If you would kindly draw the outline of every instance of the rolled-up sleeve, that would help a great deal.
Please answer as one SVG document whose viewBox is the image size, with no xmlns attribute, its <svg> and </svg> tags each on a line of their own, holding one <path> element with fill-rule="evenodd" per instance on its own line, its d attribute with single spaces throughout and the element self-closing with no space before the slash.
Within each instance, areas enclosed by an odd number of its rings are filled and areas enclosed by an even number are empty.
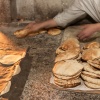
<svg viewBox="0 0 100 100">
<path fill-rule="evenodd" d="M 68 25 L 68 24 L 81 17 L 86 15 L 86 13 L 82 10 L 81 1 L 82 0 L 75 0 L 73 4 L 71 6 L 71 8 L 70 6 L 67 10 L 66 8 L 62 13 L 60 13 L 53 18 L 54 21 L 55 19 L 55 23 L 56 22 L 58 26 L 64 27 Z"/>
</svg>

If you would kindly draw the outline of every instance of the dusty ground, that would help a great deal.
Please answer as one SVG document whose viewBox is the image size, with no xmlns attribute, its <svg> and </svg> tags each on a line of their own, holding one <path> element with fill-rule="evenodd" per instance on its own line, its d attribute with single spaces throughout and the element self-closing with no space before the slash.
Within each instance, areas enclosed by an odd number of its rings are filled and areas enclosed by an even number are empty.
<svg viewBox="0 0 100 100">
<path fill-rule="evenodd" d="M 55 51 L 56 49 L 59 45 L 61 41 L 63 34 L 63 33 L 57 36 L 51 36 L 47 34 L 41 34 L 37 36 L 33 37 L 29 37 L 24 39 L 17 39 L 17 38 L 13 36 L 13 32 L 22 27 L 7 26 L 7 27 L 2 26 L 1 28 L 0 26 L 0 31 L 2 31 L 10 38 L 11 38 L 13 42 L 15 42 L 18 46 L 23 47 L 27 47 L 29 48 L 28 51 L 26 58 L 22 61 L 21 66 L 22 70 L 20 74 L 16 76 L 12 79 L 12 86 L 10 91 L 6 94 L 1 97 L 6 98 L 8 100 L 100 100 L 100 95 L 98 94 L 94 94 L 82 92 L 78 93 L 79 92 L 69 91 L 61 91 L 56 88 L 49 83 L 52 72 L 53 64 L 54 66 Z"/>
</svg>

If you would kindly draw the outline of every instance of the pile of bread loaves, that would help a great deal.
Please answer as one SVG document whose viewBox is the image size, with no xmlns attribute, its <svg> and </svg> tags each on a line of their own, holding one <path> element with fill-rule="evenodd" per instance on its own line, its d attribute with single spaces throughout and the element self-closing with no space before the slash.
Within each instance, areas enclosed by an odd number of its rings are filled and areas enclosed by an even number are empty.
<svg viewBox="0 0 100 100">
<path fill-rule="evenodd" d="M 75 38 L 70 38 L 65 41 L 57 48 L 56 53 L 57 55 L 55 59 L 55 64 L 53 68 L 54 82 L 57 85 L 66 88 L 71 88 L 77 86 L 81 84 L 81 78 L 83 79 L 86 86 L 90 88 L 100 89 L 100 58 L 100 53 L 99 55 L 100 49 L 100 44 L 98 42 L 94 42 L 86 44 L 81 50 L 81 47 L 78 40 Z"/>
<path fill-rule="evenodd" d="M 61 30 L 57 28 L 48 29 L 48 30 L 43 29 L 36 32 L 30 32 L 30 29 L 28 28 L 24 29 L 21 29 L 14 32 L 14 35 L 18 38 L 24 38 L 28 36 L 33 37 L 31 36 L 35 36 L 39 34 L 47 33 L 51 35 L 57 35 L 61 33 Z"/>
<path fill-rule="evenodd" d="M 10 90 L 12 77 L 20 73 L 21 70 L 20 65 L 21 60 L 25 57 L 26 53 L 26 50 L 17 50 L 19 51 L 15 50 L 0 50 L 0 96 L 6 93 Z"/>
<path fill-rule="evenodd" d="M 85 63 L 84 66 L 84 72 L 83 70 L 81 76 L 84 81 L 85 85 L 90 88 L 96 89 L 100 89 L 100 44 L 97 42 L 93 42 L 91 43 L 90 43 L 85 46 L 84 46 L 82 55 L 82 59 L 88 63 Z"/>
</svg>

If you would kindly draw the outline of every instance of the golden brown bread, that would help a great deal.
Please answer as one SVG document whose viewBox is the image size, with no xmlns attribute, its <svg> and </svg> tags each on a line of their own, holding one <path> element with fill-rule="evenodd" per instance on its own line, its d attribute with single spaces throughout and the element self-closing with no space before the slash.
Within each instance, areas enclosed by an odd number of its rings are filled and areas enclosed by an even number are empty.
<svg viewBox="0 0 100 100">
<path fill-rule="evenodd" d="M 66 76 L 72 77 L 70 76 L 74 76 L 82 71 L 83 67 L 84 66 L 77 61 L 75 60 L 67 60 L 65 61 L 61 61 L 56 63 L 53 68 L 53 73 L 59 75 L 64 76 L 68 77 Z"/>
<path fill-rule="evenodd" d="M 64 52 L 60 53 L 56 56 L 55 61 L 56 62 L 64 60 L 74 59 L 78 57 L 79 57 L 80 52 L 80 48 L 76 48 L 74 49 L 67 50 Z"/>
<path fill-rule="evenodd" d="M 100 85 L 100 79 L 96 78 L 92 78 L 86 75 L 81 74 L 82 79 L 88 82 L 95 84 Z"/>
<path fill-rule="evenodd" d="M 19 29 L 21 30 L 16 30 L 18 31 L 14 32 L 14 35 L 18 38 L 22 38 L 26 37 L 29 33 L 29 29 Z"/>
<path fill-rule="evenodd" d="M 64 50 L 64 51 L 73 49 L 78 48 L 80 48 L 79 41 L 75 38 L 70 38 L 66 40 L 61 44 L 60 49 Z"/>
<path fill-rule="evenodd" d="M 100 80 L 100 76 L 94 73 L 85 71 L 82 71 L 82 74 L 86 76 L 88 76 L 92 78 L 99 78 Z"/>
<path fill-rule="evenodd" d="M 85 81 L 84 80 L 85 85 L 90 88 L 93 89 L 100 89 L 100 85 L 95 84 Z"/>
<path fill-rule="evenodd" d="M 100 48 L 97 49 L 93 48 L 95 49 L 91 48 L 93 49 L 87 49 L 83 51 L 82 55 L 82 59 L 87 61 L 90 60 L 99 59 L 100 57 Z"/>
<path fill-rule="evenodd" d="M 60 79 L 65 80 L 76 79 L 74 78 L 80 77 L 81 73 L 81 72 L 77 73 L 76 75 L 72 76 L 66 76 L 62 75 L 54 74 L 55 77 Z"/>
<path fill-rule="evenodd" d="M 53 35 L 57 35 L 61 33 L 61 30 L 56 28 L 52 28 L 48 30 L 48 34 Z"/>
<path fill-rule="evenodd" d="M 93 42 L 86 44 L 84 47 L 84 49 L 95 48 L 100 48 L 100 43 L 98 42 Z"/>
<path fill-rule="evenodd" d="M 64 80 L 56 78 L 54 78 L 54 82 L 55 84 L 64 88 L 70 88 L 75 87 L 81 84 L 81 80 L 79 78 L 68 80 Z"/>
<path fill-rule="evenodd" d="M 100 60 L 96 59 L 94 60 L 89 60 L 88 63 L 92 66 L 98 69 L 100 69 Z"/>
<path fill-rule="evenodd" d="M 83 69 L 86 71 L 96 74 L 100 76 L 100 70 L 97 69 L 87 63 L 86 62 L 83 66 L 85 67 Z"/>
</svg>

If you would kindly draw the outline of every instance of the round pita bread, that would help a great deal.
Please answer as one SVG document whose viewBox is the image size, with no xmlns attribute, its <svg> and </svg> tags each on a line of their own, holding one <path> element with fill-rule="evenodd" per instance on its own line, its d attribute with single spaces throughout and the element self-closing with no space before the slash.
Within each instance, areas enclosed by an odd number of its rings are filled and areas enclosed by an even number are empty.
<svg viewBox="0 0 100 100">
<path fill-rule="evenodd" d="M 5 85 L 7 85 L 3 87 L 6 87 L 1 91 L 0 96 L 8 92 L 9 92 L 11 85 L 11 81 L 8 82 L 4 84 L 3 83 L 1 84 L 0 85 L 3 85 L 1 86 Z"/>
<path fill-rule="evenodd" d="M 70 77 L 66 76 L 63 76 L 55 74 L 54 75 L 55 77 L 63 80 L 67 80 L 74 79 L 80 76 L 81 74 L 81 72 L 78 73 L 74 76 L 68 76 Z"/>
<path fill-rule="evenodd" d="M 100 85 L 95 84 L 85 81 L 84 80 L 85 85 L 90 88 L 95 89 L 100 89 Z"/>
<path fill-rule="evenodd" d="M 56 28 L 53 28 L 48 30 L 48 34 L 53 35 L 57 35 L 61 33 L 61 30 Z"/>
<path fill-rule="evenodd" d="M 81 74 L 82 79 L 88 82 L 95 84 L 100 85 L 100 79 L 94 78 L 92 78 L 88 76 Z"/>
<path fill-rule="evenodd" d="M 29 32 L 29 29 L 19 29 L 21 30 L 16 30 L 18 31 L 14 32 L 14 35 L 18 38 L 23 38 L 27 36 Z"/>
<path fill-rule="evenodd" d="M 94 73 L 89 72 L 85 71 L 82 71 L 82 74 L 86 76 L 88 76 L 92 78 L 100 78 L 100 76 Z"/>
<path fill-rule="evenodd" d="M 22 57 L 21 55 L 5 55 L 1 57 L 0 58 L 0 63 L 6 65 L 12 65 L 23 58 Z"/>
<path fill-rule="evenodd" d="M 75 60 L 67 60 L 65 61 L 57 62 L 55 65 L 53 69 L 53 73 L 58 75 L 65 76 L 71 76 L 69 77 L 74 76 L 78 73 L 82 71 L 83 67 L 84 66 L 77 61 Z"/>
<path fill-rule="evenodd" d="M 89 60 L 88 63 L 92 66 L 98 69 L 100 69 L 100 61 L 98 60 Z"/>
<path fill-rule="evenodd" d="M 13 75 L 13 76 L 19 74 L 21 71 L 20 65 L 16 65 L 15 68 Z"/>
<path fill-rule="evenodd" d="M 60 49 L 64 50 L 64 51 L 73 49 L 80 48 L 80 46 L 79 41 L 75 38 L 69 38 L 63 42 L 60 47 Z"/>
<path fill-rule="evenodd" d="M 84 46 L 84 49 L 95 48 L 100 48 L 100 43 L 96 42 L 92 42 L 87 44 Z"/>
<path fill-rule="evenodd" d="M 5 50 L 0 50 L 0 63 L 6 65 L 12 65 L 16 63 L 18 61 L 25 57 L 26 53 L 26 50 L 21 50 L 17 51 L 11 50 L 7 50 L 3 51 Z"/>
<path fill-rule="evenodd" d="M 97 69 L 91 66 L 87 63 L 86 63 L 82 66 L 84 66 L 84 70 L 95 74 L 100 75 L 100 70 Z"/>
<path fill-rule="evenodd" d="M 84 50 L 84 52 L 82 54 L 82 59 L 88 61 L 88 60 L 92 60 L 100 58 L 100 49 L 88 49 Z"/>
<path fill-rule="evenodd" d="M 57 56 L 55 59 L 55 62 L 58 62 L 63 60 L 67 60 L 74 59 L 78 57 L 80 53 L 80 48 L 76 48 L 74 49 L 68 50 L 62 53 L 61 53 L 58 55 Z"/>
<path fill-rule="evenodd" d="M 56 78 L 54 78 L 54 83 L 59 86 L 66 88 L 70 88 L 75 87 L 81 84 L 81 83 L 80 79 L 75 79 L 67 80 L 63 80 Z"/>
</svg>

